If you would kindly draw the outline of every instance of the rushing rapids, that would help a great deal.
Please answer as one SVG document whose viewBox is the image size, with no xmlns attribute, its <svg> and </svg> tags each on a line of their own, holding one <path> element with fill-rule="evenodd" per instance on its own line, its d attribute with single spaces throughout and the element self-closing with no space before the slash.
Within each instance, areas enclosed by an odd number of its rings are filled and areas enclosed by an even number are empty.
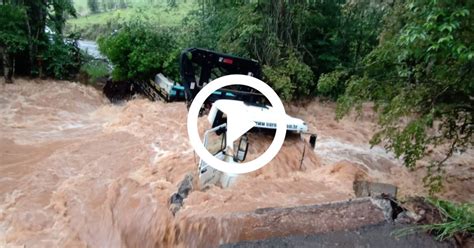
<svg viewBox="0 0 474 248">
<path fill-rule="evenodd" d="M 182 103 L 153 102 L 138 98 L 119 105 L 111 105 L 96 88 L 75 83 L 50 81 L 34 81 L 18 79 L 15 84 L 7 85 L 0 82 L 0 246 L 53 247 L 140 247 L 211 246 L 227 242 L 235 231 L 233 226 L 218 220 L 224 214 L 235 214 L 237 219 L 240 212 L 259 208 L 295 206 L 343 200 L 353 198 L 353 180 L 362 179 L 393 184 L 399 187 L 399 196 L 426 194 L 422 184 L 424 168 L 410 172 L 402 166 L 400 161 L 380 147 L 369 148 L 368 141 L 376 129 L 373 113 L 367 108 L 364 115 L 356 123 L 351 116 L 337 123 L 334 119 L 334 104 L 314 101 L 301 106 L 287 106 L 288 113 L 307 121 L 311 129 L 317 132 L 319 136 L 314 152 L 300 137 L 288 137 L 278 156 L 268 165 L 257 171 L 241 177 L 233 187 L 226 189 L 212 187 L 204 191 L 195 190 L 185 199 L 183 208 L 174 216 L 169 209 L 169 198 L 177 189 L 178 184 L 187 174 L 196 172 L 197 159 L 188 141 L 186 127 L 186 106 Z M 473 181 L 473 151 L 468 151 L 461 155 L 456 155 L 448 161 L 448 183 L 442 195 L 453 200 L 472 201 L 474 196 Z M 254 133 L 250 147 L 250 154 L 261 154 L 271 141 L 271 137 Z"/>
</svg>

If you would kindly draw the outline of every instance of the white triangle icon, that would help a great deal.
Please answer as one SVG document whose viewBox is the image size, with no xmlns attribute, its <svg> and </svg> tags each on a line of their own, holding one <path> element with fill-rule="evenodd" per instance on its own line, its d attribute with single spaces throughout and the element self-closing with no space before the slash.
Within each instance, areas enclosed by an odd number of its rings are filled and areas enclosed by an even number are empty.
<svg viewBox="0 0 474 248">
<path fill-rule="evenodd" d="M 233 142 L 239 138 L 249 130 L 255 126 L 257 126 L 255 122 L 243 116 L 239 116 L 236 114 L 230 114 L 226 113 L 227 115 L 227 134 L 226 139 L 227 147 L 233 148 Z"/>
<path fill-rule="evenodd" d="M 248 118 L 244 113 L 238 113 L 238 111 L 234 111 L 237 109 L 228 108 L 227 106 L 218 106 L 219 110 L 225 113 L 227 117 L 227 128 L 226 143 L 227 147 L 233 148 L 233 142 L 239 138 L 249 130 L 255 126 L 256 126 L 256 123 Z"/>
</svg>

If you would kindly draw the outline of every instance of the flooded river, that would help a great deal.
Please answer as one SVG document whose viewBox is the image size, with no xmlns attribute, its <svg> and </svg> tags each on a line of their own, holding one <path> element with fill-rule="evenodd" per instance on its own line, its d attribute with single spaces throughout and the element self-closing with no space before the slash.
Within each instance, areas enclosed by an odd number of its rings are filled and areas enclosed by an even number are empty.
<svg viewBox="0 0 474 248">
<path fill-rule="evenodd" d="M 205 191 L 194 190 L 184 202 L 183 208 L 174 216 L 170 213 L 168 201 L 185 175 L 196 172 L 197 158 L 188 142 L 186 124 L 187 111 L 184 103 L 151 102 L 145 99 L 136 99 L 120 105 L 111 105 L 96 88 L 69 82 L 17 80 L 11 85 L 0 84 L 0 246 L 18 247 L 165 247 L 214 246 L 228 241 L 229 234 L 236 231 L 234 227 L 219 222 L 219 216 L 247 211 L 258 208 L 292 206 L 337 201 L 353 198 L 352 184 L 356 178 L 395 184 L 399 187 L 400 196 L 426 193 L 422 185 L 423 170 L 410 172 L 402 166 L 400 161 L 380 147 L 370 148 L 367 144 L 376 127 L 373 114 L 367 114 L 356 123 L 351 117 L 338 122 L 334 120 L 334 104 L 315 101 L 302 106 L 287 106 L 287 112 L 305 120 L 319 136 L 316 148 L 313 152 L 298 136 L 288 138 L 278 156 L 263 169 L 241 177 L 233 187 L 226 189 L 212 187 Z M 451 199 L 464 201 L 473 199 L 472 179 L 472 151 L 451 159 L 450 182 L 442 195 Z M 271 139 L 264 137 L 251 144 L 251 152 L 260 152 Z M 212 226 L 213 236 L 205 236 L 203 230 Z M 307 149 L 305 157 L 302 161 L 303 149 Z"/>
<path fill-rule="evenodd" d="M 105 59 L 105 57 L 101 54 L 99 50 L 98 45 L 95 41 L 87 40 L 78 40 L 78 46 L 81 50 L 90 55 L 94 58 L 97 59 Z"/>
</svg>

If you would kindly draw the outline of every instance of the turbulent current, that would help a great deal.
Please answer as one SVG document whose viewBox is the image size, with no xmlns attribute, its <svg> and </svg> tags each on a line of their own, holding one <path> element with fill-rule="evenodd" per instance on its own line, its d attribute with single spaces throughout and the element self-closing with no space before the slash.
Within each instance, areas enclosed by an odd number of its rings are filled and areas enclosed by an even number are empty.
<svg viewBox="0 0 474 248">
<path fill-rule="evenodd" d="M 308 137 L 290 136 L 276 158 L 264 168 L 239 178 L 235 185 L 226 189 L 214 186 L 204 191 L 194 189 L 184 201 L 183 208 L 174 216 L 169 209 L 169 200 L 186 174 L 196 174 L 198 158 L 188 142 L 186 124 L 187 111 L 184 103 L 171 103 L 153 102 L 138 98 L 119 105 L 111 105 L 100 91 L 92 87 L 70 82 L 18 80 L 12 85 L 0 84 L 0 246 L 15 247 L 174 247 L 216 246 L 230 241 L 239 228 L 228 224 L 222 218 L 238 218 L 239 213 L 260 208 L 294 206 L 344 200 L 354 198 L 353 181 L 359 179 L 395 184 L 399 187 L 399 197 L 426 193 L 421 183 L 425 169 L 409 171 L 392 155 L 380 147 L 369 148 L 368 141 L 375 131 L 374 116 L 368 107 L 366 113 L 356 121 L 351 116 L 337 123 L 334 119 L 334 104 L 315 101 L 299 106 L 295 105 L 287 106 L 287 112 L 306 121 L 312 130 L 319 135 L 315 151 L 306 145 Z M 473 153 L 469 151 L 449 159 L 448 182 L 442 196 L 459 201 L 473 200 Z M 263 152 L 271 139 L 264 135 L 253 137 L 254 142 L 250 144 L 250 153 Z"/>
</svg>

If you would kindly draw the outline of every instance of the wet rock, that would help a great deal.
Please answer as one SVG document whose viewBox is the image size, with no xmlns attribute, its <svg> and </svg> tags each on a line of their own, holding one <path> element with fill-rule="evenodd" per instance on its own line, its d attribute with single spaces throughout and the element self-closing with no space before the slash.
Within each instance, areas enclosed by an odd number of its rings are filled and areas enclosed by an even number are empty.
<svg viewBox="0 0 474 248">
<path fill-rule="evenodd" d="M 193 175 L 188 173 L 180 184 L 178 190 L 178 194 L 179 194 L 184 198 L 186 198 L 188 196 L 189 192 L 193 190 Z"/>
<path fill-rule="evenodd" d="M 410 212 L 406 211 L 401 213 L 400 213 L 394 221 L 394 223 L 401 224 L 408 224 L 413 223 L 413 221 L 410 217 L 408 213 Z"/>
<path fill-rule="evenodd" d="M 428 224 L 439 223 L 443 221 L 443 216 L 441 212 L 435 206 L 431 204 L 422 197 L 410 197 L 403 203 L 403 207 L 412 213 L 410 214 L 417 224 Z"/>
<path fill-rule="evenodd" d="M 394 222 L 398 224 L 408 224 L 417 223 L 422 217 L 422 216 L 410 211 L 406 210 L 398 214 Z"/>
<path fill-rule="evenodd" d="M 179 193 L 175 193 L 171 196 L 170 203 L 171 204 L 175 204 L 181 206 L 183 205 L 183 199 L 184 201 L 183 195 L 182 197 Z"/>
<path fill-rule="evenodd" d="M 413 220 L 414 222 L 418 222 L 422 217 L 422 216 L 410 211 L 406 211 L 407 216 Z"/>
<path fill-rule="evenodd" d="M 182 206 L 183 205 L 177 204 L 170 204 L 169 210 L 171 211 L 173 215 L 177 214 L 175 213 L 179 211 Z"/>
<path fill-rule="evenodd" d="M 173 194 L 170 198 L 170 210 L 173 214 L 173 215 L 183 206 L 183 202 L 184 200 L 189 194 L 193 189 L 193 175 L 191 174 L 187 174 L 184 179 L 180 183 L 178 188 L 178 192 Z"/>
<path fill-rule="evenodd" d="M 359 197 L 368 197 L 373 196 L 371 197 L 383 195 L 388 196 L 392 198 L 396 198 L 397 191 L 397 187 L 393 185 L 381 183 L 377 183 L 365 181 L 354 181 L 353 188 L 356 196 Z"/>
<path fill-rule="evenodd" d="M 381 209 L 384 217 L 387 222 L 392 222 L 393 220 L 393 210 L 392 206 L 391 201 L 382 197 L 378 197 L 374 198 L 371 198 L 372 203 Z"/>
</svg>

